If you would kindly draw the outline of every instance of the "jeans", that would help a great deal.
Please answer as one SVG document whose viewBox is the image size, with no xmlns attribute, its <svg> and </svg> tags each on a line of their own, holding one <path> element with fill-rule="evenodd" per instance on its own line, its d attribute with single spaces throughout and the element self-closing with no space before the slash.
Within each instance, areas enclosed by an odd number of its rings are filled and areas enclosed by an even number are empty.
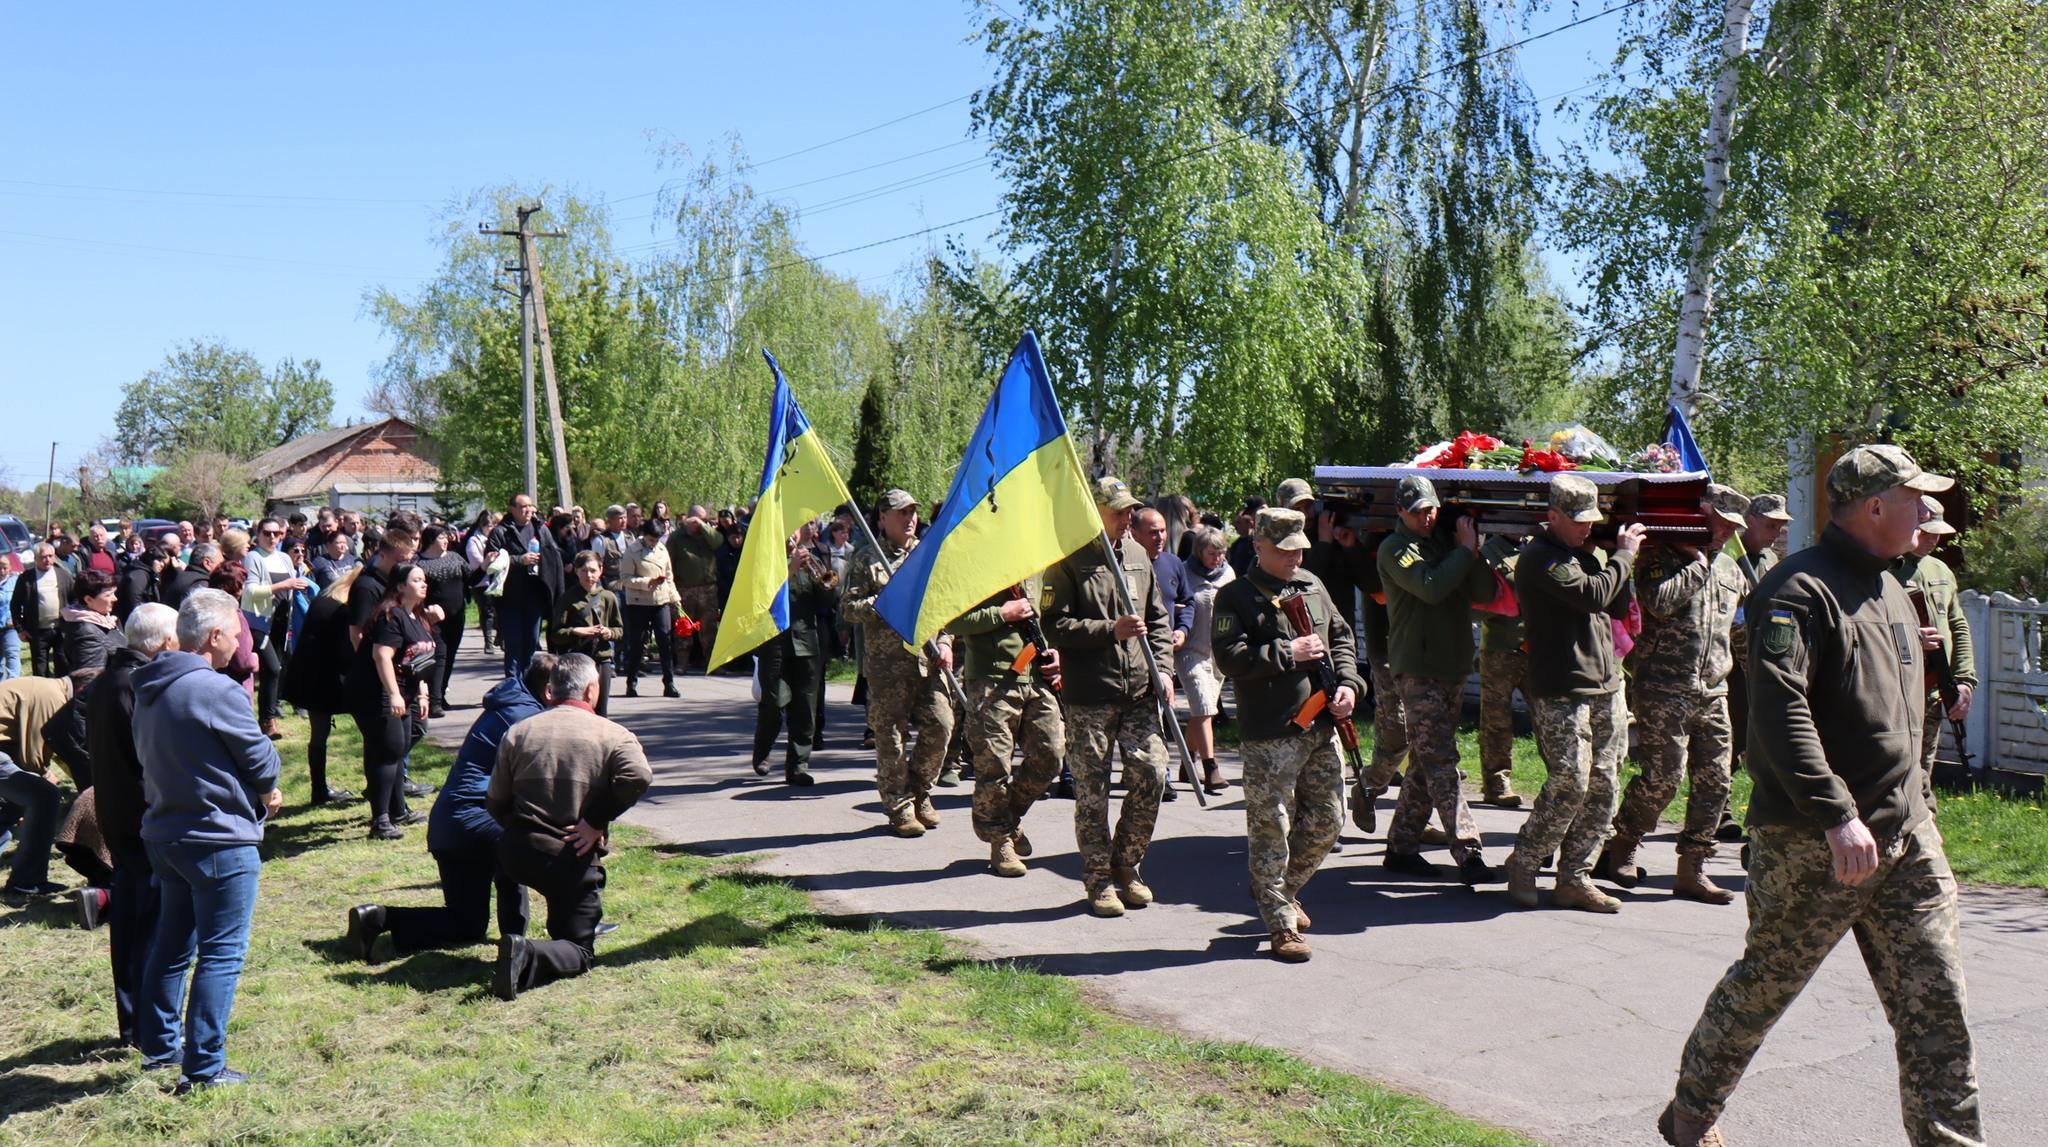
<svg viewBox="0 0 2048 1147">
<path fill-rule="evenodd" d="M 160 886 L 143 845 L 109 845 L 114 858 L 113 877 L 109 890 L 108 917 L 110 960 L 114 983 L 118 1034 L 123 1045 L 139 1046 L 136 1020 L 151 942 L 160 912 Z"/>
<path fill-rule="evenodd" d="M 183 1077 L 194 1081 L 211 1079 L 226 1068 L 225 1044 L 227 1024 L 247 948 L 259 880 L 260 860 L 257 846 L 146 842 L 145 846 L 160 883 L 161 907 L 142 982 L 142 998 L 136 1022 L 139 1047 L 145 1059 L 165 1060 L 180 1051 L 180 1006 L 184 1012 L 182 1037 Z M 191 971 L 189 996 L 186 991 L 186 972 Z"/>
<path fill-rule="evenodd" d="M 21 636 L 16 628 L 9 626 L 0 630 L 0 680 L 5 680 L 21 676 Z"/>
<path fill-rule="evenodd" d="M 515 602 L 508 597 L 501 597 L 498 609 L 499 640 L 504 654 L 505 677 L 521 676 L 532 656 L 541 649 L 542 610 L 524 602 Z"/>
<path fill-rule="evenodd" d="M 493 886 L 498 896 L 498 926 L 500 935 L 525 934 L 528 919 L 525 890 L 499 874 L 494 847 L 488 843 L 466 848 L 432 852 L 439 869 L 444 907 L 386 907 L 386 924 L 400 954 L 429 949 L 466 946 L 486 939 Z"/>
<path fill-rule="evenodd" d="M 30 888 L 47 883 L 49 859 L 53 839 L 58 828 L 61 800 L 59 790 L 40 774 L 14 767 L 11 762 L 0 767 L 0 799 L 20 810 L 21 822 L 16 828 L 17 844 L 7 885 L 13 888 Z"/>
</svg>

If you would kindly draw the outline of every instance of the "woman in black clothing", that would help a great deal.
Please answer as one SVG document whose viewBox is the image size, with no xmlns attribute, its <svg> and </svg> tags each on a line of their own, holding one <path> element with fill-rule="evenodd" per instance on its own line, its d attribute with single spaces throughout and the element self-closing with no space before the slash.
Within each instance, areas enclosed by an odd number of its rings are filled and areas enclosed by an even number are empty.
<svg viewBox="0 0 2048 1147">
<path fill-rule="evenodd" d="M 102 570 L 87 568 L 74 579 L 73 603 L 60 611 L 59 632 L 61 636 L 60 671 L 66 674 L 85 668 L 103 668 L 111 651 L 126 644 L 114 613 L 117 592 L 116 577 Z"/>
<path fill-rule="evenodd" d="M 360 563 L 347 569 L 317 596 L 299 627 L 297 639 L 282 682 L 282 693 L 286 701 L 309 716 L 311 731 L 307 752 L 314 804 L 347 804 L 357 799 L 355 793 L 330 787 L 326 779 L 327 745 L 335 715 L 348 711 L 346 678 L 354 655 L 349 643 L 349 615 L 347 604 L 354 584 L 364 567 Z"/>
<path fill-rule="evenodd" d="M 365 773 L 372 816 L 369 834 L 374 839 L 402 839 L 401 824 L 419 823 L 425 815 L 404 809 L 402 764 L 408 751 L 423 733 L 429 705 L 428 681 L 435 645 L 432 629 L 420 614 L 427 595 L 427 577 L 417 566 L 405 565 L 397 569 L 363 631 L 348 678 L 350 712 L 362 735 Z"/>
<path fill-rule="evenodd" d="M 447 526 L 427 526 L 421 530 L 418 566 L 427 578 L 427 606 L 441 609 L 441 619 L 434 623 L 439 668 L 430 681 L 430 718 L 443 716 L 446 708 L 446 687 L 454 665 L 456 651 L 460 648 L 466 621 L 468 566 L 463 554 L 449 547 L 453 535 Z"/>
</svg>

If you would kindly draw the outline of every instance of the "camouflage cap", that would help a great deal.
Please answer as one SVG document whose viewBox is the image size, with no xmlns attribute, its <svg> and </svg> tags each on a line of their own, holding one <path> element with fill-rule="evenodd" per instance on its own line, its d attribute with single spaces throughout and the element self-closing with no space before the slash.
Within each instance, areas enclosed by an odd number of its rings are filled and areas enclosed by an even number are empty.
<svg viewBox="0 0 2048 1147">
<path fill-rule="evenodd" d="M 1572 521 L 1583 523 L 1602 521 L 1603 516 L 1599 508 L 1598 487 L 1589 479 L 1578 474 L 1558 473 L 1550 481 L 1549 506 Z"/>
<path fill-rule="evenodd" d="M 1904 450 L 1892 445 L 1864 445 L 1851 450 L 1840 457 L 1829 472 L 1826 483 L 1829 500 L 1836 504 L 1847 504 L 1884 493 L 1902 485 L 1920 493 L 1941 493 L 1953 487 L 1953 479 L 1924 471 Z"/>
<path fill-rule="evenodd" d="M 1269 508 L 1259 511 L 1254 530 L 1255 538 L 1267 541 L 1282 550 L 1306 550 L 1312 546 L 1306 535 L 1306 519 L 1302 513 L 1289 509 Z"/>
<path fill-rule="evenodd" d="M 1312 500 L 1315 496 L 1313 489 L 1307 481 L 1297 478 L 1289 478 L 1279 483 L 1273 505 L 1290 508 L 1304 500 Z"/>
<path fill-rule="evenodd" d="M 1921 498 L 1923 517 L 1919 527 L 1922 532 L 1935 535 L 1949 535 L 1957 532 L 1956 527 L 1945 521 L 1945 510 L 1941 503 L 1929 495 L 1922 494 Z"/>
<path fill-rule="evenodd" d="M 1441 507 L 1441 502 L 1433 483 L 1429 478 L 1417 475 L 1402 478 L 1396 491 L 1396 506 L 1403 512 L 1414 512 L 1424 509 Z"/>
<path fill-rule="evenodd" d="M 1787 499 L 1782 495 L 1766 493 L 1756 495 L 1751 498 L 1747 509 L 1747 515 L 1790 523 L 1793 519 L 1787 508 Z"/>
<path fill-rule="evenodd" d="M 1746 525 L 1745 511 L 1750 507 L 1750 499 L 1730 487 L 1716 483 L 1708 485 L 1706 496 L 1702 500 L 1705 507 L 1728 523 L 1737 526 Z"/>
<path fill-rule="evenodd" d="M 1096 479 L 1093 488 L 1094 499 L 1098 507 L 1111 510 L 1121 510 L 1140 506 L 1140 501 L 1132 495 L 1127 485 L 1120 479 L 1109 475 Z"/>
<path fill-rule="evenodd" d="M 881 493 L 877 504 L 878 512 L 884 512 L 921 505 L 914 497 L 900 488 L 891 488 Z"/>
</svg>

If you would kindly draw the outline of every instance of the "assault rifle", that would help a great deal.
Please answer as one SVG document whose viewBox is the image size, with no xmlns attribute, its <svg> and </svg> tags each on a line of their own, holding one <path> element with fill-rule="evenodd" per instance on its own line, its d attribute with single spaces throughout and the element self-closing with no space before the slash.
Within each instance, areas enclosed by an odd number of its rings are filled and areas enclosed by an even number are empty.
<svg viewBox="0 0 2048 1147">
<path fill-rule="evenodd" d="M 1327 707 L 1341 683 L 1327 648 L 1313 667 L 1316 689 L 1291 720 L 1305 731 Z M 1295 638 L 1312 635 L 1315 631 L 1303 594 L 1297 591 L 1275 598 Z M 1347 761 L 1357 776 L 1363 779 L 1365 772 L 1356 725 L 1351 717 L 1336 717 L 1333 712 L 1332 719 Z"/>
<path fill-rule="evenodd" d="M 1937 692 L 1944 716 L 1953 709 L 1960 699 L 1960 691 L 1947 644 L 1943 643 L 1942 647 L 1926 652 L 1928 667 L 1924 674 L 1924 686 Z M 1923 588 L 1917 585 L 1909 588 L 1908 593 L 1921 627 L 1932 628 L 1933 622 L 1927 597 Z M 1950 718 L 1950 724 L 1960 760 L 1966 770 L 1972 767 L 1967 745 L 1967 731 L 1963 721 Z"/>
<path fill-rule="evenodd" d="M 1016 625 L 1021 631 L 1025 639 L 1025 644 L 1011 665 L 1011 672 L 1020 675 L 1026 673 L 1033 664 L 1047 656 L 1050 651 L 1050 646 L 1044 634 L 1034 602 L 1032 612 Z M 1046 687 L 1056 695 L 1060 693 L 1061 685 L 1058 675 L 1054 674 L 1045 680 Z M 1011 587 L 1012 600 L 1023 600 L 1027 598 L 1021 584 Z"/>
</svg>

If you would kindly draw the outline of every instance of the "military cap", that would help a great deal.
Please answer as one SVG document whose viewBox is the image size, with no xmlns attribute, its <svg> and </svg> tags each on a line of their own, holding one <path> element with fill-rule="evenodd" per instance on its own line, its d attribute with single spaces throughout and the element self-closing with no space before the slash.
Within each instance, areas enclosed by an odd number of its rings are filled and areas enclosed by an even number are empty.
<svg viewBox="0 0 2048 1147">
<path fill-rule="evenodd" d="M 1397 507 L 1404 512 L 1415 512 L 1423 509 L 1440 507 L 1441 503 L 1433 483 L 1428 478 L 1417 475 L 1402 478 L 1397 488 L 1396 499 Z"/>
<path fill-rule="evenodd" d="M 1794 520 L 1787 509 L 1787 501 L 1783 495 L 1766 493 L 1756 495 L 1750 499 L 1747 514 L 1751 516 L 1786 522 Z"/>
<path fill-rule="evenodd" d="M 1313 489 L 1307 481 L 1297 478 L 1290 478 L 1281 482 L 1276 491 L 1274 505 L 1289 508 L 1304 500 L 1312 500 L 1315 496 Z"/>
<path fill-rule="evenodd" d="M 1956 527 L 1945 521 L 1945 512 L 1942 504 L 1931 496 L 1923 494 L 1920 499 L 1926 515 L 1918 526 L 1921 532 L 1938 535 L 1947 535 L 1957 533 Z"/>
<path fill-rule="evenodd" d="M 1832 503 L 1847 504 L 1884 493 L 1902 485 L 1919 493 L 1941 493 L 1953 487 L 1953 479 L 1924 471 L 1904 450 L 1892 445 L 1864 445 L 1851 450 L 1837 460 L 1827 476 L 1827 492 Z"/>
<path fill-rule="evenodd" d="M 1096 479 L 1093 488 L 1094 499 L 1098 507 L 1111 510 L 1120 510 L 1140 506 L 1141 502 L 1132 495 L 1127 485 L 1119 478 L 1107 476 Z"/>
<path fill-rule="evenodd" d="M 1290 509 L 1268 508 L 1258 512 L 1254 532 L 1255 538 L 1270 542 L 1279 549 L 1290 550 L 1305 550 L 1312 547 L 1306 535 L 1306 519 L 1302 513 Z"/>
<path fill-rule="evenodd" d="M 911 494 L 899 488 L 891 488 L 881 493 L 877 505 L 879 513 L 909 507 L 914 507 L 920 504 Z"/>
<path fill-rule="evenodd" d="M 1703 502 L 1713 513 L 1732 525 L 1741 526 L 1746 524 L 1745 511 L 1750 507 L 1750 500 L 1732 488 L 1718 483 L 1709 484 Z"/>
<path fill-rule="evenodd" d="M 1571 521 L 1583 523 L 1601 521 L 1603 517 L 1598 505 L 1598 488 L 1591 480 L 1580 475 L 1558 472 L 1551 480 L 1549 492 L 1549 506 L 1567 517 Z"/>
</svg>

